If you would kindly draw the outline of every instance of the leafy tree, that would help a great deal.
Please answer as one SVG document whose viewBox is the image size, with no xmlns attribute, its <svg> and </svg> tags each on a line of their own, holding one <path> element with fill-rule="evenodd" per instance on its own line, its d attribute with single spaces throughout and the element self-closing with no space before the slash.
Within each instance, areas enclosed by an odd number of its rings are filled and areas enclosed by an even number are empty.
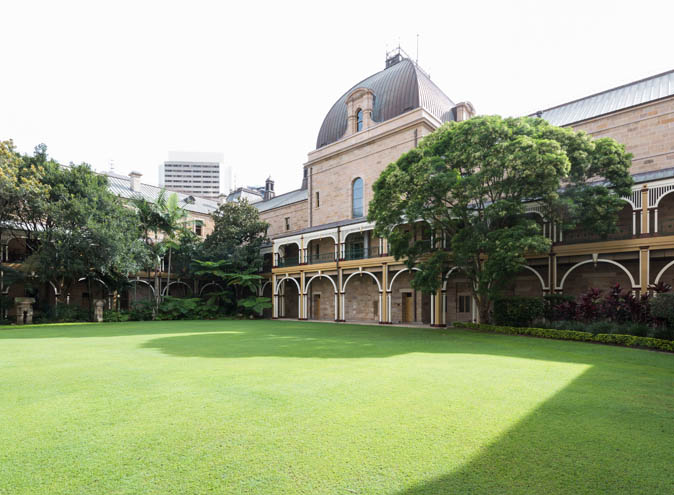
<svg viewBox="0 0 674 495">
<path fill-rule="evenodd" d="M 35 237 L 32 254 L 25 264 L 25 269 L 34 273 L 44 282 L 54 281 L 61 293 L 67 293 L 76 282 L 82 278 L 87 280 L 90 295 L 95 278 L 117 282 L 138 270 L 139 237 L 134 213 L 123 205 L 120 200 L 107 189 L 107 177 L 94 173 L 87 164 L 63 166 L 46 157 L 46 147 L 40 145 L 32 157 L 23 157 L 23 172 L 38 167 L 42 168 L 41 182 L 47 187 L 44 195 L 26 198 L 18 216 L 23 229 Z M 90 297 L 90 314 L 93 315 L 93 302 Z"/>
<path fill-rule="evenodd" d="M 428 292 L 439 290 L 449 266 L 458 266 L 469 280 L 478 305 L 480 321 L 487 321 L 491 301 L 524 265 L 527 253 L 543 253 L 551 248 L 550 240 L 543 236 L 540 225 L 526 213 L 525 204 L 535 202 L 539 207 L 545 221 L 558 223 L 567 229 L 579 226 L 604 236 L 615 231 L 618 213 L 622 206 L 620 196 L 630 194 L 632 182 L 629 172 L 631 158 L 622 145 L 609 138 L 593 140 L 587 134 L 553 126 L 542 119 L 487 116 L 445 125 L 426 137 L 418 147 L 406 153 L 386 168 L 374 185 L 374 198 L 370 204 L 368 218 L 376 223 L 375 234 L 388 237 L 391 252 L 397 259 L 406 258 L 407 267 L 419 266 L 412 281 L 413 287 Z M 425 235 L 418 236 L 417 229 L 408 226 L 421 224 Z M 442 239 L 447 239 L 450 250 L 440 249 Z"/>
<path fill-rule="evenodd" d="M 165 208 L 166 200 L 166 193 L 162 188 L 155 202 L 148 201 L 140 195 L 131 199 L 131 203 L 136 212 L 137 223 L 140 230 L 144 246 L 143 266 L 149 278 L 150 272 L 154 269 L 156 302 L 157 305 L 159 301 L 159 270 L 161 257 L 164 255 L 166 245 L 159 242 L 159 232 L 166 228 L 165 218 L 163 212 Z"/>
<path fill-rule="evenodd" d="M 195 260 L 194 263 L 198 268 L 195 272 L 196 275 L 212 279 L 223 281 L 225 285 L 233 290 L 234 294 L 234 299 L 238 307 L 242 308 L 246 311 L 262 314 L 262 311 L 271 307 L 271 302 L 269 298 L 256 296 L 255 294 L 263 279 L 261 275 L 246 273 L 229 273 L 223 270 L 229 265 L 228 260 L 223 260 L 215 262 Z M 227 301 L 231 301 L 227 294 L 218 293 L 210 295 L 209 303 L 217 299 Z"/>
<path fill-rule="evenodd" d="M 187 230 L 184 225 L 184 222 L 187 217 L 187 212 L 178 205 L 178 196 L 173 192 L 166 201 L 162 201 L 159 205 L 162 211 L 160 211 L 163 224 L 164 239 L 162 241 L 168 250 L 167 288 L 170 283 L 171 265 L 171 259 L 173 250 L 179 248 L 179 241 L 181 234 Z"/>
<path fill-rule="evenodd" d="M 257 273 L 261 269 L 263 260 L 260 250 L 261 246 L 268 240 L 266 233 L 269 225 L 260 219 L 258 210 L 245 200 L 240 202 L 232 202 L 223 204 L 213 213 L 214 229 L 212 233 L 208 235 L 203 244 L 203 254 L 205 259 L 212 261 L 223 261 L 228 273 Z"/>
</svg>

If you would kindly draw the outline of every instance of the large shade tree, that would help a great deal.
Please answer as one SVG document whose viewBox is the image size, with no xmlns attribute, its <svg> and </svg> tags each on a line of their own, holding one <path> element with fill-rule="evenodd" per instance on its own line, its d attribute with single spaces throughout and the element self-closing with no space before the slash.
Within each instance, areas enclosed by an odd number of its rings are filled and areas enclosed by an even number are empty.
<svg viewBox="0 0 674 495">
<path fill-rule="evenodd" d="M 373 185 L 374 197 L 369 206 L 368 219 L 376 223 L 375 233 L 388 238 L 390 251 L 397 259 L 405 258 L 409 268 L 418 267 L 412 282 L 413 287 L 428 292 L 439 290 L 449 267 L 458 267 L 468 279 L 478 306 L 480 322 L 488 319 L 491 301 L 526 263 L 526 254 L 548 252 L 552 243 L 543 233 L 540 225 L 527 214 L 526 206 L 534 203 L 545 221 L 561 225 L 565 229 L 580 227 L 604 236 L 615 231 L 618 214 L 623 205 L 620 197 L 630 193 L 632 182 L 629 172 L 631 155 L 625 152 L 624 146 L 609 138 L 593 140 L 586 133 L 553 126 L 539 118 L 506 118 L 487 116 L 445 125 L 423 139 L 420 145 L 389 165 Z M 421 235 L 405 225 L 421 224 L 426 235 Z M 447 241 L 447 249 L 441 249 L 443 239 Z"/>
<path fill-rule="evenodd" d="M 67 294 L 75 283 L 82 279 L 86 280 L 92 295 L 92 285 L 96 279 L 106 280 L 115 287 L 140 268 L 139 260 L 141 243 L 134 212 L 122 204 L 121 200 L 108 190 L 106 177 L 95 173 L 87 164 L 63 166 L 47 157 L 46 146 L 40 144 L 32 156 L 23 156 L 20 174 L 25 177 L 39 173 L 39 181 L 43 188 L 39 193 L 24 198 L 16 216 L 16 225 L 29 237 L 30 255 L 23 268 L 26 272 L 33 273 L 45 283 L 54 282 L 60 294 Z M 93 314 L 93 302 L 90 297 L 90 310 Z"/>
<path fill-rule="evenodd" d="M 262 264 L 261 246 L 268 241 L 267 234 L 268 224 L 260 219 L 258 209 L 244 200 L 240 202 L 230 202 L 222 204 L 213 214 L 214 229 L 206 238 L 203 244 L 202 259 L 210 261 L 223 261 L 222 269 L 229 273 L 256 273 L 260 271 Z"/>
</svg>

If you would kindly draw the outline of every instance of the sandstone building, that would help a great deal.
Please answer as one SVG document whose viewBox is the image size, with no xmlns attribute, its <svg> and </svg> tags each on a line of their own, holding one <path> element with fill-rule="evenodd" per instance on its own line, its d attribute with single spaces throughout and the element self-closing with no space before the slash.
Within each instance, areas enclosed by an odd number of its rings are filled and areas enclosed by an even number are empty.
<svg viewBox="0 0 674 495">
<path fill-rule="evenodd" d="M 266 255 L 270 272 L 262 292 L 273 299 L 273 317 L 346 321 L 369 321 L 383 323 L 414 322 L 442 325 L 452 321 L 475 320 L 476 314 L 469 287 L 458 270 L 450 269 L 442 290 L 431 296 L 411 289 L 411 275 L 405 265 L 388 255 L 386 240 L 373 236 L 373 226 L 366 219 L 373 183 L 388 164 L 417 145 L 420 139 L 447 121 L 460 121 L 475 116 L 475 110 L 469 102 L 454 103 L 415 62 L 398 53 L 387 59 L 384 69 L 354 85 L 333 104 L 319 130 L 315 149 L 309 152 L 301 188 L 255 204 L 269 225 L 272 242 Z M 516 295 L 540 295 L 546 293 L 578 294 L 591 287 L 607 289 L 614 284 L 637 291 L 646 291 L 649 285 L 661 281 L 674 282 L 674 195 L 668 193 L 674 191 L 674 71 L 670 71 L 536 113 L 556 125 L 572 127 L 598 137 L 611 137 L 623 143 L 634 156 L 632 169 L 635 185 L 620 216 L 619 232 L 604 240 L 580 230 L 565 232 L 556 225 L 543 225 L 544 233 L 554 242 L 551 254 L 532 258 L 510 289 Z M 531 205 L 530 212 L 536 214 L 535 205 Z"/>
</svg>

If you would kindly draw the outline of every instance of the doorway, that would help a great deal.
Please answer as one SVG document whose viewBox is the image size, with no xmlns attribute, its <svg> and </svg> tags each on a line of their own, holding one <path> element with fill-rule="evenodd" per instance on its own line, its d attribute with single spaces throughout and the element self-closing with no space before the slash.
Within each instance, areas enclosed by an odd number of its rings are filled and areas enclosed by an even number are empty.
<svg viewBox="0 0 674 495">
<path fill-rule="evenodd" d="M 409 292 L 403 292 L 402 295 L 402 322 L 406 323 L 414 321 L 414 301 L 413 294 Z"/>
</svg>

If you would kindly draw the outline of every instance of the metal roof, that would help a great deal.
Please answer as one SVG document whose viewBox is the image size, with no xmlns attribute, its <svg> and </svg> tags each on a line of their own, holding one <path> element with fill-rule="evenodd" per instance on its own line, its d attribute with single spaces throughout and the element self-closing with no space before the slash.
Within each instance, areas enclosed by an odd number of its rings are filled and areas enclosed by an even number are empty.
<svg viewBox="0 0 674 495">
<path fill-rule="evenodd" d="M 145 184 L 141 184 L 141 189 L 137 192 L 131 190 L 131 182 L 129 177 L 124 176 L 108 172 L 101 174 L 107 176 L 109 190 L 114 194 L 120 197 L 128 199 L 137 197 L 141 197 L 151 202 L 156 201 L 162 189 L 156 186 Z M 218 208 L 218 204 L 216 201 L 177 192 L 167 191 L 167 194 L 177 194 L 180 207 L 191 212 L 205 214 L 210 214 Z M 184 201 L 191 197 L 194 198 L 194 204 Z"/>
<path fill-rule="evenodd" d="M 532 114 L 542 117 L 553 125 L 562 126 L 578 122 L 634 106 L 674 95 L 674 70 L 672 70 L 621 86 L 576 100 Z"/>
<path fill-rule="evenodd" d="M 346 104 L 347 96 L 356 88 L 368 88 L 374 93 L 373 121 L 378 122 L 383 122 L 416 108 L 423 107 L 442 122 L 454 120 L 452 109 L 455 105 L 430 79 L 411 59 L 404 58 L 399 62 L 367 78 L 355 85 L 340 97 L 327 114 L 320 129 L 317 140 L 317 148 L 321 147 L 341 139 L 347 129 L 347 108 Z"/>
<path fill-rule="evenodd" d="M 275 197 L 269 200 L 257 202 L 252 204 L 261 212 L 302 201 L 307 199 L 307 189 L 299 189 Z"/>
</svg>

